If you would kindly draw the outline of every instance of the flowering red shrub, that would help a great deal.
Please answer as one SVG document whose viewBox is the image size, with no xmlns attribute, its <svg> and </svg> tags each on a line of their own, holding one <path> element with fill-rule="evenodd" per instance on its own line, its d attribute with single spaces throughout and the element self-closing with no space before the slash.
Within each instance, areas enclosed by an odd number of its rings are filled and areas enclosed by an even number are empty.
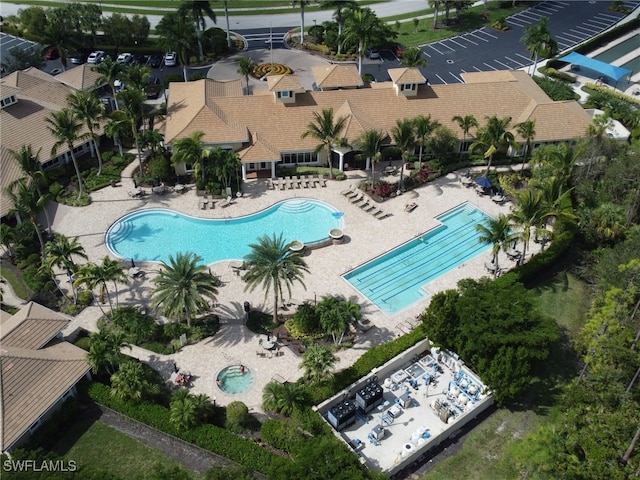
<svg viewBox="0 0 640 480">
<path fill-rule="evenodd" d="M 392 193 L 397 189 L 396 185 L 394 185 L 386 183 L 380 183 L 375 186 L 374 190 L 374 194 L 384 198 L 390 197 Z"/>
</svg>

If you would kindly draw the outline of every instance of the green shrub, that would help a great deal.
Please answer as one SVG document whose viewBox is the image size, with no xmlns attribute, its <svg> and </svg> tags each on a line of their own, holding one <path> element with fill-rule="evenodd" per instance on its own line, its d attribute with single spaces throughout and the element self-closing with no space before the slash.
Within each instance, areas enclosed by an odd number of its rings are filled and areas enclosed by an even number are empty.
<svg viewBox="0 0 640 480">
<path fill-rule="evenodd" d="M 147 170 L 149 175 L 162 181 L 168 180 L 173 174 L 173 170 L 170 159 L 165 157 L 164 155 L 154 155 L 149 161 L 147 165 Z"/>
<path fill-rule="evenodd" d="M 586 83 L 585 88 L 598 92 L 598 93 L 613 99 L 620 100 L 624 102 L 628 103 L 636 107 L 640 107 L 640 99 L 635 98 L 618 91 L 610 88 L 603 85 L 597 85 L 593 83 Z"/>
<path fill-rule="evenodd" d="M 247 328 L 254 333 L 263 334 L 276 328 L 276 326 L 273 322 L 273 316 L 260 311 L 255 310 L 251 310 L 249 313 L 247 323 Z"/>
<path fill-rule="evenodd" d="M 91 341 L 89 337 L 84 337 L 77 339 L 74 343 L 74 345 L 86 351 L 89 351 L 89 349 Z"/>
<path fill-rule="evenodd" d="M 304 440 L 304 436 L 296 427 L 294 423 L 291 419 L 281 420 L 276 420 L 267 418 L 263 423 L 260 430 L 261 437 L 267 444 L 279 450 L 289 453 L 295 450 L 295 445 Z"/>
<path fill-rule="evenodd" d="M 534 80 L 551 99 L 555 101 L 571 100 L 575 100 L 579 99 L 579 95 L 573 91 L 571 86 L 564 82 L 545 77 L 534 76 Z"/>
<path fill-rule="evenodd" d="M 182 74 L 176 73 L 168 73 L 163 79 L 163 86 L 165 90 L 169 87 L 169 83 L 174 82 L 184 82 L 184 77 Z"/>
<path fill-rule="evenodd" d="M 80 292 L 79 292 L 77 297 L 77 301 L 79 305 L 84 306 L 86 307 L 92 303 L 94 299 L 94 295 L 92 291 L 90 290 L 84 290 Z"/>
<path fill-rule="evenodd" d="M 64 187 L 57 181 L 54 181 L 49 187 L 49 191 L 55 199 Z"/>
<path fill-rule="evenodd" d="M 555 69 L 555 68 L 548 67 L 543 70 L 546 75 L 556 79 L 570 83 L 575 83 L 577 78 L 573 75 Z"/>
<path fill-rule="evenodd" d="M 243 402 L 239 401 L 234 401 L 226 406 L 226 415 L 225 428 L 230 431 L 237 433 L 241 433 L 247 431 L 250 420 L 249 410 Z"/>
<path fill-rule="evenodd" d="M 192 74 L 188 77 L 188 78 L 190 82 L 200 80 L 206 78 L 207 78 L 206 75 L 200 72 L 196 72 Z"/>
</svg>

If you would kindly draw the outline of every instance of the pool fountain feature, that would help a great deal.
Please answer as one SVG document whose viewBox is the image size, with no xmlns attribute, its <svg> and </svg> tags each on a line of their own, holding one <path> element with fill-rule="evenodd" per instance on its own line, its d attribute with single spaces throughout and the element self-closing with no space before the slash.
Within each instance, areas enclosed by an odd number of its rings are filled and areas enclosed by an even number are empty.
<svg viewBox="0 0 640 480">
<path fill-rule="evenodd" d="M 216 384 L 224 393 L 234 395 L 244 393 L 252 387 L 254 381 L 253 372 L 247 367 L 243 365 L 231 365 L 222 369 L 218 374 L 216 378 Z"/>
</svg>

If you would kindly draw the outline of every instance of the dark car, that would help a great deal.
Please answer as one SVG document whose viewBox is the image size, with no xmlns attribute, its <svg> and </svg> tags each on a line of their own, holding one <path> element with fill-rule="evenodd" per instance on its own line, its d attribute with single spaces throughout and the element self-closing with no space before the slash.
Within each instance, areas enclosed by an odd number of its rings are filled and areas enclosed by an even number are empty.
<svg viewBox="0 0 640 480">
<path fill-rule="evenodd" d="M 145 92 L 148 99 L 157 99 L 162 91 L 162 85 L 158 77 L 150 77 L 145 88 Z"/>
<path fill-rule="evenodd" d="M 72 64 L 76 64 L 76 65 L 85 63 L 86 62 L 88 57 L 92 50 L 89 48 L 83 48 L 85 47 L 78 49 L 78 51 L 74 52 L 69 58 Z"/>
<path fill-rule="evenodd" d="M 148 61 L 148 65 L 153 68 L 158 68 L 162 64 L 163 58 L 162 56 L 158 55 L 150 55 Z"/>
<path fill-rule="evenodd" d="M 145 65 L 147 62 L 148 58 L 146 55 L 138 54 L 134 54 L 131 63 L 131 65 Z"/>
</svg>

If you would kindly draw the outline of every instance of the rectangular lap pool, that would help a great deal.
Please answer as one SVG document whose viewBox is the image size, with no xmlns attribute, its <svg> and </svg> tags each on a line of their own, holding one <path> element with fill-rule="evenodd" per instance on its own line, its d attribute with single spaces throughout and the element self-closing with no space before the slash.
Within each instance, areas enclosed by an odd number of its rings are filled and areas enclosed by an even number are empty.
<svg viewBox="0 0 640 480">
<path fill-rule="evenodd" d="M 479 240 L 480 233 L 476 229 L 476 225 L 481 223 L 485 224 L 489 217 L 480 210 L 469 204 L 464 204 L 435 218 L 443 224 L 342 276 L 355 288 L 365 296 L 385 314 L 394 315 L 429 294 L 422 286 L 492 247 L 490 245 Z"/>
</svg>

